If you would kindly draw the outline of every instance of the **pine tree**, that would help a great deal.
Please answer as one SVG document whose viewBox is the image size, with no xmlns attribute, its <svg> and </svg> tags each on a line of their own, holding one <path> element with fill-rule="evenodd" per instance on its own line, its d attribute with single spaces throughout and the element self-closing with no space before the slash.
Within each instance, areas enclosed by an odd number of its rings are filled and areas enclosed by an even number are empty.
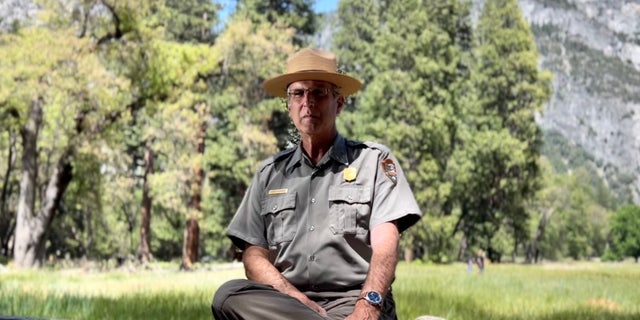
<svg viewBox="0 0 640 320">
<path fill-rule="evenodd" d="M 255 25 L 259 25 L 264 22 L 274 25 L 282 26 L 293 29 L 295 33 L 293 42 L 297 45 L 304 45 L 309 42 L 309 38 L 315 33 L 317 26 L 317 15 L 313 10 L 313 0 L 240 0 L 238 3 L 237 14 L 241 15 L 249 19 Z"/>
<path fill-rule="evenodd" d="M 533 36 L 515 0 L 487 0 L 475 32 L 473 73 L 478 102 L 469 119 L 476 129 L 465 143 L 465 155 L 472 174 L 465 178 L 465 187 L 461 190 L 462 220 L 466 220 L 466 235 L 486 248 L 490 259 L 499 260 L 505 249 L 498 249 L 493 245 L 495 235 L 505 226 L 514 234 L 514 251 L 518 241 L 525 241 L 516 235 L 526 234 L 528 216 L 527 205 L 539 188 L 539 166 L 540 132 L 535 122 L 535 113 L 541 111 L 550 94 L 550 75 L 538 69 L 538 55 Z"/>
<path fill-rule="evenodd" d="M 282 73 L 286 59 L 296 50 L 295 38 L 299 31 L 286 19 L 296 18 L 295 8 L 287 6 L 285 18 L 268 18 L 265 11 L 248 10 L 250 5 L 261 5 L 262 2 L 241 2 L 213 47 L 221 56 L 220 73 L 208 82 L 210 90 L 216 94 L 211 101 L 211 126 L 207 134 L 207 145 L 211 147 L 206 150 L 204 159 L 206 170 L 210 172 L 206 186 L 209 196 L 203 200 L 203 210 L 213 213 L 204 220 L 205 237 L 210 240 L 206 246 L 205 250 L 219 256 L 228 254 L 228 246 L 222 245 L 229 243 L 224 234 L 224 229 L 228 224 L 243 196 L 260 161 L 277 152 L 279 148 L 286 147 L 290 124 L 284 102 L 278 98 L 274 99 L 266 95 L 261 84 L 266 78 Z M 269 8 L 268 12 L 280 12 Z M 279 2 L 269 2 L 272 6 Z"/>
<path fill-rule="evenodd" d="M 411 229 L 403 244 L 408 252 L 415 250 L 445 254 L 428 258 L 436 260 L 447 260 L 453 253 L 453 243 L 450 239 L 454 229 L 452 188 L 454 183 L 449 173 L 450 160 L 459 142 L 460 115 L 465 109 L 469 74 L 470 32 L 468 8 L 457 1 L 392 1 L 384 2 L 353 0 L 340 2 L 339 14 L 342 26 L 333 41 L 345 70 L 363 80 L 366 86 L 351 108 L 353 113 L 343 112 L 341 130 L 358 139 L 372 139 L 386 144 L 392 149 L 405 172 L 417 199 L 426 216 L 419 225 Z"/>
<path fill-rule="evenodd" d="M 168 34 L 168 38 L 179 42 L 202 43 L 212 44 L 215 40 L 216 35 L 214 28 L 218 22 L 217 14 L 220 9 L 218 5 L 209 0 L 166 0 L 166 10 L 159 14 L 160 18 L 166 19 L 165 28 Z"/>
</svg>

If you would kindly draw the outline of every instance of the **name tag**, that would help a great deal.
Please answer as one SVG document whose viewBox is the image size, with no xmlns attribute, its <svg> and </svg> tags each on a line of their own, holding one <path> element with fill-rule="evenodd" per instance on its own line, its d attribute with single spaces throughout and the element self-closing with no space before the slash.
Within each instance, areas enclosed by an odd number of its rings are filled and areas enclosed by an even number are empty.
<svg viewBox="0 0 640 320">
<path fill-rule="evenodd" d="M 273 195 L 286 194 L 288 191 L 288 189 L 271 189 L 273 190 L 269 190 L 268 193 L 269 195 Z"/>
</svg>

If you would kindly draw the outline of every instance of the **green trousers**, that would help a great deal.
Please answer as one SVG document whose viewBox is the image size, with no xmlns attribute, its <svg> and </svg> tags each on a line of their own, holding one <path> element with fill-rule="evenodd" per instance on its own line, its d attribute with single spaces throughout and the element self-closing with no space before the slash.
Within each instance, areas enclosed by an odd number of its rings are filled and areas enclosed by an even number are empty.
<svg viewBox="0 0 640 320">
<path fill-rule="evenodd" d="M 351 290 L 341 293 L 313 293 L 305 292 L 309 298 L 317 303 L 327 311 L 326 317 L 313 310 L 294 298 L 278 291 L 270 286 L 243 279 L 235 279 L 224 284 L 216 291 L 211 307 L 214 319 L 219 320 L 337 320 L 343 320 L 352 312 L 360 290 Z M 395 304 L 390 292 L 386 297 L 380 320 L 397 320 L 395 312 Z"/>
</svg>

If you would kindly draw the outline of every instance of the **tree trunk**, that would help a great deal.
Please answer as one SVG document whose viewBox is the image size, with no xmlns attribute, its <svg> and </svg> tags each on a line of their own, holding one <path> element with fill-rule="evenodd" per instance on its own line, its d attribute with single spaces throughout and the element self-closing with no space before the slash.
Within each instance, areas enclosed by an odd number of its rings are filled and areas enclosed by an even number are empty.
<svg viewBox="0 0 640 320">
<path fill-rule="evenodd" d="M 12 182 L 11 175 L 14 170 L 17 157 L 16 154 L 16 132 L 9 130 L 8 162 L 6 168 L 2 185 L 2 189 L 0 193 L 0 254 L 6 255 L 7 257 L 11 256 L 10 247 L 9 243 L 15 227 L 15 211 L 8 209 L 12 206 L 9 205 L 9 195 L 13 193 L 14 183 Z"/>
<path fill-rule="evenodd" d="M 35 205 L 38 165 L 37 139 L 42 121 L 43 113 L 42 108 L 43 100 L 38 100 L 33 102 L 30 107 L 28 120 L 22 132 L 23 140 L 22 173 L 15 236 L 14 258 L 16 266 L 20 268 L 41 267 L 44 261 L 46 237 L 55 213 L 58 208 L 63 195 L 72 178 L 72 168 L 70 161 L 72 149 L 65 150 L 56 163 L 43 194 L 39 213 L 35 215 Z"/>
<path fill-rule="evenodd" d="M 408 246 L 404 248 L 404 258 L 405 262 L 410 263 L 414 260 L 414 251 L 412 246 Z"/>
<path fill-rule="evenodd" d="M 14 258 L 16 266 L 21 268 L 36 267 L 36 234 L 37 221 L 34 217 L 34 212 L 37 178 L 37 140 L 42 122 L 43 113 L 42 108 L 43 100 L 37 100 L 32 102 L 29 111 L 29 116 L 25 125 L 22 131 L 23 149 L 22 158 L 22 172 L 16 224 L 16 236 L 14 248 Z"/>
<path fill-rule="evenodd" d="M 183 248 L 181 269 L 188 270 L 192 268 L 193 263 L 197 262 L 198 258 L 199 244 L 199 219 L 202 213 L 201 205 L 202 193 L 202 187 L 204 179 L 204 172 L 202 162 L 204 156 L 205 146 L 205 140 L 207 127 L 206 122 L 206 103 L 201 103 L 197 105 L 197 111 L 199 115 L 199 119 L 203 119 L 196 134 L 196 146 L 197 158 L 201 161 L 197 161 L 192 169 L 193 175 L 191 186 L 191 196 L 189 204 L 189 214 L 185 226 L 183 242 Z"/>
<path fill-rule="evenodd" d="M 459 247 L 458 258 L 459 261 L 467 261 L 467 260 L 469 253 L 468 242 L 466 233 L 468 232 L 464 231 L 461 239 Z"/>
<path fill-rule="evenodd" d="M 539 251 L 538 244 L 542 239 L 546 226 L 551 218 L 553 214 L 553 209 L 542 209 L 540 221 L 537 228 L 536 233 L 534 237 L 528 247 L 525 260 L 526 263 L 537 263 L 539 260 Z"/>
<path fill-rule="evenodd" d="M 140 241 L 138 252 L 138 256 L 141 263 L 145 265 L 150 262 L 150 223 L 151 217 L 152 197 L 150 196 L 149 175 L 153 173 L 154 156 L 153 152 L 147 143 L 145 147 L 144 155 L 145 169 L 143 180 L 143 190 L 141 212 Z"/>
<path fill-rule="evenodd" d="M 193 268 L 193 264 L 198 261 L 199 235 L 199 226 L 197 218 L 191 216 L 187 221 L 185 227 L 184 233 L 183 248 L 182 263 L 180 268 L 183 270 L 190 270 Z"/>
</svg>

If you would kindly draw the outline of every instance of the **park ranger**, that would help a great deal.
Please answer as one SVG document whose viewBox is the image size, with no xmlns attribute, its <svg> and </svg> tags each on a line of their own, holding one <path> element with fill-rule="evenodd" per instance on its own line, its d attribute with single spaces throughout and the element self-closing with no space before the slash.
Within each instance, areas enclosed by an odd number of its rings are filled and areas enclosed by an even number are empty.
<svg viewBox="0 0 640 320">
<path fill-rule="evenodd" d="M 399 234 L 419 220 L 422 215 L 402 170 L 388 148 L 380 144 L 348 140 L 338 133 L 335 120 L 344 107 L 345 98 L 361 89 L 360 80 L 338 72 L 336 55 L 323 50 L 306 48 L 288 58 L 286 73 L 266 80 L 263 85 L 266 93 L 286 99 L 289 115 L 300 135 L 299 144 L 270 158 L 261 164 L 242 202 L 228 228 L 227 234 L 235 245 L 242 250 L 242 258 L 247 279 L 232 280 L 222 285 L 215 294 L 212 305 L 214 319 L 396 319 L 395 305 L 391 292 L 398 256 Z"/>
</svg>

